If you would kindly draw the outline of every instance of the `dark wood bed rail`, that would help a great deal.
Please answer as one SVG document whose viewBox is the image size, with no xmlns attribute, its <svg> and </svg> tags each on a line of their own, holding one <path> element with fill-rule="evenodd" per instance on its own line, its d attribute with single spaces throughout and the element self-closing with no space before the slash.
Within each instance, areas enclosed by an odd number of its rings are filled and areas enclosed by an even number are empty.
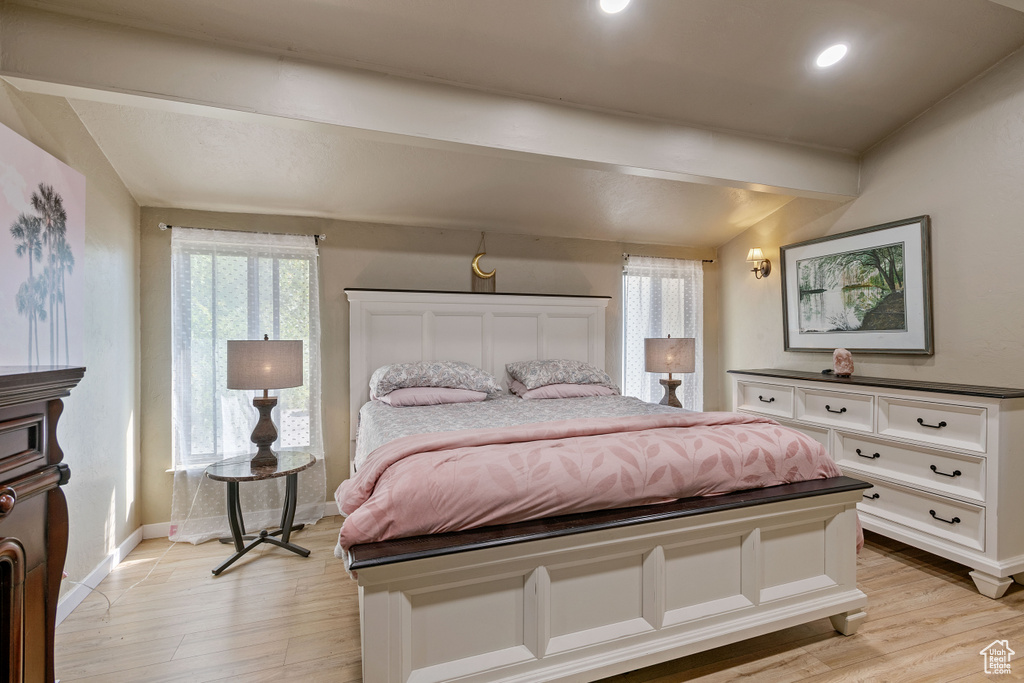
<svg viewBox="0 0 1024 683">
<path fill-rule="evenodd" d="M 413 537 L 352 546 L 350 570 L 356 570 L 400 562 L 439 556 L 593 531 L 679 518 L 771 503 L 870 488 L 871 484 L 849 477 L 841 476 L 736 492 L 722 495 L 685 498 L 666 503 L 581 513 L 462 531 Z"/>
</svg>

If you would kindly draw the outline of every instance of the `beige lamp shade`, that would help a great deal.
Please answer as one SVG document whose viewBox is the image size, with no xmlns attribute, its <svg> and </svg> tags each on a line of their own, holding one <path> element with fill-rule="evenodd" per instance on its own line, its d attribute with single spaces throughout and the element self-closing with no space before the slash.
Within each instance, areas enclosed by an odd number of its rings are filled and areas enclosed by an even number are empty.
<svg viewBox="0 0 1024 683">
<path fill-rule="evenodd" d="M 695 371 L 695 340 L 691 338 L 645 338 L 645 368 L 647 372 L 658 373 L 687 373 Z"/>
<path fill-rule="evenodd" d="M 281 389 L 303 385 L 303 349 L 301 340 L 228 340 L 227 345 L 227 389 L 254 390 Z"/>
<path fill-rule="evenodd" d="M 753 248 L 749 250 L 746 260 L 749 262 L 760 262 L 765 260 L 762 250 L 759 248 Z"/>
</svg>

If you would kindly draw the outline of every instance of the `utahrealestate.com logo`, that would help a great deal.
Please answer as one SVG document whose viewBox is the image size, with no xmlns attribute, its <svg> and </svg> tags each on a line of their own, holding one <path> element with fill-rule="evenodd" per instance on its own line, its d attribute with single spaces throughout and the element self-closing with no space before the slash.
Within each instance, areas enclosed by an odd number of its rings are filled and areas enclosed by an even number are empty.
<svg viewBox="0 0 1024 683">
<path fill-rule="evenodd" d="M 984 669 L 984 674 L 1011 674 L 1011 666 L 1010 661 L 1015 652 L 1009 648 L 1009 644 L 1007 640 L 996 640 L 984 648 L 979 653 L 985 658 Z"/>
</svg>

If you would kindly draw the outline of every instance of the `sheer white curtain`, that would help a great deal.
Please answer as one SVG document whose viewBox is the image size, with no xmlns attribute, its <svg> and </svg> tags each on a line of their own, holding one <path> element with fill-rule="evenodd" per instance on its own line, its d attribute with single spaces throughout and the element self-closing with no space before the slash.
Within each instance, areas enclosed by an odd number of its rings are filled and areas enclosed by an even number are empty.
<svg viewBox="0 0 1024 683">
<path fill-rule="evenodd" d="M 658 402 L 664 394 L 664 388 L 658 381 L 668 376 L 645 372 L 644 339 L 650 337 L 695 337 L 695 372 L 673 375 L 683 381 L 676 393 L 684 408 L 700 411 L 703 407 L 703 265 L 701 261 L 672 259 L 627 255 L 623 278 L 623 393 L 650 402 Z"/>
<path fill-rule="evenodd" d="M 302 339 L 304 352 L 303 386 L 277 391 L 279 402 L 272 415 L 280 435 L 273 447 L 307 450 L 317 457 L 316 465 L 298 474 L 298 496 L 295 523 L 314 523 L 322 517 L 326 491 L 320 404 L 320 342 L 318 252 L 313 236 L 172 228 L 172 443 L 174 474 L 170 539 L 195 543 L 228 534 L 225 501 L 225 484 L 204 478 L 204 468 L 215 460 L 255 451 L 249 438 L 258 416 L 252 405 L 253 392 L 226 389 L 226 342 L 230 339 Z M 280 521 L 285 478 L 240 484 L 239 490 L 247 532 L 277 525 Z"/>
</svg>

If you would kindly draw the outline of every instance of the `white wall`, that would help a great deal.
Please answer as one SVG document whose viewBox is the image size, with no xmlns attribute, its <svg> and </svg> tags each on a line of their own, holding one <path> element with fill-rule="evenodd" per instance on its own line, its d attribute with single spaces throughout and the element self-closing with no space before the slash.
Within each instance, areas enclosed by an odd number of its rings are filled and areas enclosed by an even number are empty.
<svg viewBox="0 0 1024 683">
<path fill-rule="evenodd" d="M 84 338 L 86 375 L 67 400 L 58 427 L 58 439 L 71 470 L 71 481 L 64 489 L 70 511 L 70 536 L 66 570 L 72 580 L 82 580 L 140 525 L 137 496 L 140 468 L 139 449 L 139 245 L 138 232 L 139 208 L 66 100 L 61 98 L 22 94 L 0 81 L 0 122 L 86 176 L 86 239 L 84 259 L 75 266 L 83 268 L 86 280 L 86 301 Z"/>
<path fill-rule="evenodd" d="M 931 219 L 935 355 L 927 357 L 855 354 L 856 374 L 1015 387 L 1024 387 L 1024 281 L 1021 277 L 1024 239 L 1024 51 L 1017 52 L 940 103 L 868 153 L 863 160 L 861 197 L 845 205 L 798 199 L 722 247 L 722 363 L 724 369 L 771 367 L 816 370 L 832 366 L 826 354 L 783 352 L 781 282 L 776 270 L 767 280 L 755 281 L 744 259 L 749 247 L 759 246 L 777 267 L 778 246 L 928 213 Z M 732 405 L 728 379 L 721 376 L 726 403 Z"/>
<path fill-rule="evenodd" d="M 480 232 L 388 226 L 321 219 L 144 208 L 141 219 L 142 245 L 142 350 L 143 524 L 167 522 L 170 513 L 171 475 L 166 471 L 171 465 L 170 384 L 170 231 L 160 232 L 158 223 L 196 227 L 328 235 L 320 248 L 324 431 L 329 494 L 348 476 L 349 423 L 348 388 L 348 303 L 343 291 L 347 287 L 470 291 L 470 262 L 480 240 Z M 604 295 L 613 297 L 607 310 L 606 367 L 615 378 L 621 364 L 621 277 L 623 253 L 685 258 L 714 258 L 714 250 L 570 239 L 545 238 L 487 232 L 485 268 L 496 268 L 498 292 Z M 721 406 L 715 377 L 720 374 L 718 361 L 717 266 L 705 267 L 705 371 L 711 380 L 705 383 L 705 404 L 710 411 Z"/>
</svg>

